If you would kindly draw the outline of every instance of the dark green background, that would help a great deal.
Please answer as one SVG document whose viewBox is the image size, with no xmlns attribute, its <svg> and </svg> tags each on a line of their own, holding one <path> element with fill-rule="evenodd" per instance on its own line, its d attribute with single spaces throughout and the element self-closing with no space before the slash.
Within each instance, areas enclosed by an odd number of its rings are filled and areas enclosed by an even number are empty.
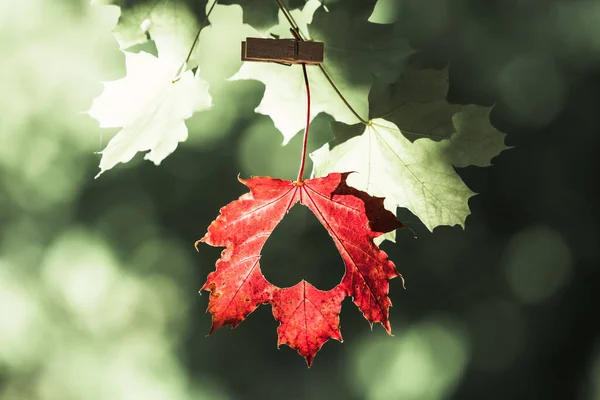
<svg viewBox="0 0 600 400">
<path fill-rule="evenodd" d="M 600 399 L 600 288 L 597 173 L 600 160 L 600 6 L 591 1 L 487 0 L 406 0 L 400 7 L 400 21 L 412 43 L 436 66 L 450 62 L 450 102 L 495 105 L 492 124 L 507 134 L 507 143 L 516 147 L 496 157 L 491 168 L 459 168 L 458 173 L 477 195 L 471 199 L 466 229 L 442 227 L 430 233 L 405 211 L 398 214 L 417 232 L 399 231 L 397 242 L 382 245 L 406 280 L 406 291 L 398 279 L 391 282 L 391 321 L 395 336 L 389 338 L 380 326 L 370 327 L 349 299 L 345 299 L 340 321 L 344 343 L 328 342 L 318 354 L 311 369 L 289 347 L 276 348 L 276 323 L 268 306 L 262 306 L 235 330 L 223 329 L 206 338 L 211 316 L 204 313 L 209 296 L 196 294 L 222 251 L 202 244 L 197 254 L 193 247 L 223 206 L 246 191 L 236 178 L 257 174 L 294 179 L 301 142 L 300 134 L 286 147 L 279 147 L 282 138 L 267 117 L 252 113 L 265 90 L 259 82 L 226 82 L 223 87 L 243 93 L 243 107 L 231 107 L 226 91 L 214 96 L 216 110 L 230 116 L 226 134 L 201 141 L 207 126 L 200 115 L 190 126 L 190 141 L 182 145 L 158 167 L 141 160 L 117 167 L 95 180 L 99 131 L 89 117 L 80 114 L 102 90 L 97 81 L 117 79 L 124 72 L 105 59 L 121 60 L 107 32 L 86 36 L 90 31 L 81 21 L 93 20 L 88 3 L 30 1 L 34 13 L 13 5 L 0 5 L 0 13 L 14 20 L 0 30 L 0 85 L 0 207 L 0 304 L 0 399 L 151 399 L 158 391 L 103 394 L 96 389 L 112 385 L 95 353 L 110 361 L 120 357 L 111 348 L 123 337 L 101 329 L 93 334 L 72 315 L 58 292 L 75 281 L 53 282 L 46 271 L 48 254 L 60 236 L 76 228 L 111 252 L 120 275 L 139 281 L 140 288 L 155 278 L 170 295 L 153 299 L 164 317 L 159 324 L 147 324 L 143 311 L 133 310 L 125 328 L 144 334 L 157 330 L 166 347 L 146 350 L 148 354 L 167 352 L 177 365 L 175 376 L 184 382 L 182 395 L 168 392 L 161 399 L 229 398 L 234 399 Z M 331 289 L 342 277 L 343 266 L 330 238 L 307 209 L 295 206 L 266 244 L 261 263 L 266 278 L 285 287 L 305 278 L 320 289 Z M 7 334 L 22 314 L 16 293 L 41 309 L 17 337 Z M 327 118 L 322 115 L 314 122 L 311 151 L 331 139 Z M 130 369 L 146 369 L 147 358 L 133 354 Z M 89 358 L 66 357 L 70 349 L 91 348 Z M 160 368 L 171 368 L 158 362 L 155 381 L 166 379 Z M 131 306 L 117 302 L 115 308 L 101 311 L 109 314 Z M 50 161 L 41 161 L 54 148 Z"/>
</svg>

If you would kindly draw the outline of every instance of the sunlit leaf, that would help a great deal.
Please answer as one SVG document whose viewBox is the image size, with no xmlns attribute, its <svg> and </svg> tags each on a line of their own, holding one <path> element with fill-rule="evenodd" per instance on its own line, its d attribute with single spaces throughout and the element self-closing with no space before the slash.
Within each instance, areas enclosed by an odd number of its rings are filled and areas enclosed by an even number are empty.
<svg viewBox="0 0 600 400">
<path fill-rule="evenodd" d="M 199 71 L 195 74 L 190 71 L 185 72 L 174 82 L 178 68 L 170 63 L 144 52 L 136 53 L 125 52 L 127 72 L 127 77 L 105 84 L 104 91 L 93 103 L 88 113 L 97 120 L 103 128 L 122 128 L 109 142 L 105 149 L 101 151 L 100 172 L 97 176 L 110 169 L 118 163 L 130 161 L 138 151 L 148 151 L 144 158 L 158 164 L 176 149 L 178 143 L 187 140 L 188 131 L 184 121 L 195 112 L 208 109 L 213 103 L 208 91 L 208 84 L 199 78 Z"/>
<path fill-rule="evenodd" d="M 359 115 L 366 119 L 368 112 L 368 94 L 374 77 L 387 82 L 393 82 L 401 72 L 403 62 L 412 52 L 406 39 L 400 35 L 399 26 L 374 24 L 366 21 L 374 6 L 355 0 L 328 5 L 328 12 L 318 0 L 309 0 L 301 11 L 296 9 L 292 14 L 300 29 L 313 40 L 324 42 L 325 50 L 323 65 L 335 84 Z M 259 80 L 265 84 L 265 95 L 255 111 L 272 118 L 276 127 L 282 132 L 285 144 L 304 127 L 305 119 L 303 111 L 306 107 L 302 72 L 298 66 L 286 66 L 271 64 L 246 62 L 232 80 L 247 79 Z M 308 68 L 312 91 L 311 119 L 321 112 L 331 115 L 338 121 L 351 124 L 359 121 L 342 101 L 318 69 L 314 66 Z M 291 37 L 288 22 L 280 12 L 279 24 L 268 31 L 280 37 Z"/>
<path fill-rule="evenodd" d="M 311 154 L 314 164 L 314 176 L 323 176 L 333 171 L 358 171 L 349 178 L 349 184 L 373 195 L 386 197 L 386 208 L 395 211 L 397 207 L 405 207 L 418 217 L 429 230 L 441 225 L 459 225 L 464 227 L 465 220 L 469 213 L 468 199 L 474 194 L 459 177 L 454 168 L 470 165 L 489 166 L 492 158 L 507 148 L 504 144 L 504 134 L 495 129 L 489 121 L 490 108 L 473 105 L 452 105 L 445 100 L 448 87 L 447 69 L 440 71 L 418 68 L 411 64 L 396 83 L 386 87 L 374 86 L 370 96 L 370 120 L 368 125 L 351 129 L 340 124 L 332 124 L 337 139 Z"/>
<path fill-rule="evenodd" d="M 307 180 L 301 183 L 265 177 L 257 177 L 241 181 L 252 190 L 222 208 L 218 217 L 209 227 L 207 233 L 199 242 L 226 247 L 216 265 L 216 271 L 209 274 L 203 289 L 211 292 L 208 310 L 212 315 L 211 333 L 224 325 L 235 327 L 262 303 L 271 303 L 274 317 L 281 323 L 278 329 L 278 344 L 286 344 L 295 349 L 306 359 L 309 366 L 322 345 L 331 338 L 342 341 L 339 326 L 339 315 L 343 298 L 350 295 L 369 323 L 379 322 L 390 334 L 389 309 L 390 305 L 388 280 L 400 276 L 394 265 L 372 240 L 379 236 L 403 226 L 383 205 L 383 199 L 374 197 L 346 185 L 347 174 L 332 173 L 326 177 Z M 262 274 L 259 263 L 261 250 L 276 226 L 297 202 L 308 207 L 330 234 L 346 266 L 346 272 L 339 285 L 328 291 L 320 291 L 304 280 L 290 288 L 280 288 L 268 282 Z"/>
</svg>

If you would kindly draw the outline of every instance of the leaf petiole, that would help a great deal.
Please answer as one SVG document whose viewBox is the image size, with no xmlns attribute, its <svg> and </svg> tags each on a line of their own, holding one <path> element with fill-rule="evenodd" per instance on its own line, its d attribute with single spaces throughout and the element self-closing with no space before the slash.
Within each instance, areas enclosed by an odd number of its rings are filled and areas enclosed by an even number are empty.
<svg viewBox="0 0 600 400">
<path fill-rule="evenodd" d="M 324 68 L 322 64 L 319 64 L 318 66 L 324 76 L 329 83 L 337 94 L 347 107 L 358 120 L 363 124 L 368 126 L 370 121 L 363 119 L 349 103 L 340 91 L 332 80 L 329 75 Z"/>
<path fill-rule="evenodd" d="M 367 125 L 369 124 L 368 120 L 363 119 L 350 104 L 337 87 L 321 63 L 318 66 L 320 70 L 323 75 L 346 106 L 349 110 L 362 124 Z M 275 0 L 280 9 L 287 20 L 291 27 L 291 31 L 296 40 L 301 41 L 305 41 L 306 36 L 302 34 L 298 26 L 286 5 L 280 0 Z"/>
<path fill-rule="evenodd" d="M 307 98 L 307 111 L 306 124 L 303 139 L 303 144 L 301 157 L 301 161 L 298 175 L 297 180 L 297 184 L 301 184 L 303 176 L 305 165 L 306 156 L 307 150 L 308 137 L 311 117 L 310 108 L 311 104 L 310 91 L 310 87 L 307 73 L 306 64 L 302 63 L 302 67 L 303 75 L 305 83 Z"/>
<path fill-rule="evenodd" d="M 211 6 L 208 11 L 204 20 L 200 25 L 200 26 L 188 53 L 187 57 L 178 70 L 175 77 L 172 79 L 172 83 L 175 83 L 180 80 L 181 76 L 186 70 L 188 63 L 197 44 L 198 43 L 200 34 L 202 30 L 208 23 L 209 17 L 218 1 L 219 0 L 215 0 Z"/>
</svg>

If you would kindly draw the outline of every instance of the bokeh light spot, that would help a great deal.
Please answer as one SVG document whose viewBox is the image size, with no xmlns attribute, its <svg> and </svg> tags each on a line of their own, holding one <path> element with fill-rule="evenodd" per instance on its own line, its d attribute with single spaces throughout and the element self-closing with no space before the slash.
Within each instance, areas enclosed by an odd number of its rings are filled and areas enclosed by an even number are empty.
<svg viewBox="0 0 600 400">
<path fill-rule="evenodd" d="M 497 84 L 498 92 L 504 103 L 510 110 L 513 116 L 526 123 L 534 125 L 544 125 L 551 122 L 561 110 L 563 105 L 566 85 L 564 79 L 552 60 L 549 57 L 518 56 L 505 66 L 499 75 Z"/>
<path fill-rule="evenodd" d="M 514 295 L 524 303 L 538 303 L 550 297 L 566 284 L 571 274 L 571 251 L 560 235 L 555 231 L 546 227 L 531 227 L 514 236 L 507 247 L 505 264 L 507 281 Z"/>
<path fill-rule="evenodd" d="M 416 400 L 437 400 L 449 396 L 465 369 L 469 356 L 468 343 L 463 329 L 458 322 L 448 317 L 439 317 L 420 322 L 393 338 L 387 337 L 377 340 L 370 336 L 357 349 L 354 360 L 351 381 L 356 383 L 356 390 L 370 400 L 387 400 L 391 399 Z"/>
</svg>

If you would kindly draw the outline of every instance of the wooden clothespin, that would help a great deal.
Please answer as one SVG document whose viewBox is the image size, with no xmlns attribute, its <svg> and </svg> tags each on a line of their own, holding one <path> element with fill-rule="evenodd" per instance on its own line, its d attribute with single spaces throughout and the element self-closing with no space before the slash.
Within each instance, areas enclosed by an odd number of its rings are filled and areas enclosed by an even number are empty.
<svg viewBox="0 0 600 400">
<path fill-rule="evenodd" d="M 324 55 L 324 45 L 322 42 L 304 41 L 293 39 L 275 39 L 253 38 L 248 37 L 246 41 L 242 41 L 242 48 L 241 61 L 269 62 L 274 62 L 288 65 L 301 63 L 315 65 L 322 63 Z"/>
</svg>

